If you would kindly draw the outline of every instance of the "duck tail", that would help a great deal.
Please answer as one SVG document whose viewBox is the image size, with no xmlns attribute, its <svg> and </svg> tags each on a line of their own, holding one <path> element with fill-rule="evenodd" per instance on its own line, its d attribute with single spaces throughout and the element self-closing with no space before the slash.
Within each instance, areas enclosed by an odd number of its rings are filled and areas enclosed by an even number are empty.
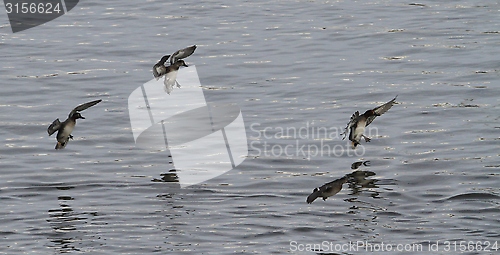
<svg viewBox="0 0 500 255">
<path fill-rule="evenodd" d="M 352 144 L 352 149 L 356 149 L 357 145 L 359 145 L 359 142 L 355 141 L 352 141 L 351 146 Z"/>
<path fill-rule="evenodd" d="M 66 143 L 63 144 L 59 142 L 58 141 L 55 147 L 56 150 L 65 148 Z"/>
</svg>

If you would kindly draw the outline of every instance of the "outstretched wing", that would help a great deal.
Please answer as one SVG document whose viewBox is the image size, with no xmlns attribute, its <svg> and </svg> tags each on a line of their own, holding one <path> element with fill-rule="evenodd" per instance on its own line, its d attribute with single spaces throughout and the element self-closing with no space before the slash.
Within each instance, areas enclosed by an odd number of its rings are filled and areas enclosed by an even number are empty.
<svg viewBox="0 0 500 255">
<path fill-rule="evenodd" d="M 164 65 L 168 59 L 168 57 L 169 59 L 171 55 L 167 55 L 163 56 L 159 62 L 158 61 L 157 65 Z"/>
<path fill-rule="evenodd" d="M 171 55 L 170 60 L 170 64 L 173 65 L 178 60 L 183 59 L 193 54 L 195 50 L 198 47 L 195 45 L 188 47 L 177 51 Z"/>
<path fill-rule="evenodd" d="M 162 67 L 161 65 L 155 64 L 157 65 L 153 66 L 153 74 L 156 80 L 157 80 L 162 76 L 165 74 L 161 71 Z M 164 66 L 163 66 L 163 68 L 166 68 Z M 166 69 L 164 69 L 162 69 L 164 70 Z M 163 73 L 160 73 L 161 72 Z"/>
<path fill-rule="evenodd" d="M 100 99 L 98 100 L 97 100 L 85 103 L 80 105 L 76 107 L 70 112 L 69 117 L 69 118 L 73 117 L 71 116 L 76 113 L 84 110 L 97 104 L 103 100 Z"/>
<path fill-rule="evenodd" d="M 309 195 L 306 200 L 307 203 L 310 204 L 316 200 L 321 194 L 321 193 L 318 188 L 315 188 L 312 193 L 312 194 Z"/>
<path fill-rule="evenodd" d="M 59 129 L 61 125 L 61 121 L 60 123 L 59 119 L 55 119 L 57 120 L 54 120 L 52 124 L 48 127 L 47 131 L 49 135 L 50 136 L 58 130 L 59 130 Z"/>
<path fill-rule="evenodd" d="M 367 127 L 376 117 L 381 115 L 388 111 L 394 104 L 396 104 L 395 99 L 396 101 L 397 95 L 395 98 L 388 102 L 383 105 L 377 107 L 372 110 L 375 112 L 375 115 L 370 116 L 367 118 L 366 125 Z"/>
<path fill-rule="evenodd" d="M 160 61 L 156 63 L 153 67 L 153 74 L 157 81 L 163 74 L 158 73 L 158 69 L 162 67 L 164 68 L 165 67 L 164 65 L 170 56 L 171 55 L 166 55 L 162 57 Z"/>
<path fill-rule="evenodd" d="M 357 111 L 351 116 L 350 120 L 347 125 L 344 131 L 341 135 L 343 135 L 345 136 L 341 139 L 344 140 L 346 138 L 347 134 L 351 128 L 352 127 L 355 125 L 356 125 L 358 117 L 359 117 L 359 111 Z"/>
</svg>

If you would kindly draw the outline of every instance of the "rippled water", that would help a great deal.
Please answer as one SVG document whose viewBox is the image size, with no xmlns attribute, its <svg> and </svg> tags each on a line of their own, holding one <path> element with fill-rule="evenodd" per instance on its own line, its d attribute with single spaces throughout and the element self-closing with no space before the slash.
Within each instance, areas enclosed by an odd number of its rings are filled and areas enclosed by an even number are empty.
<svg viewBox="0 0 500 255">
<path fill-rule="evenodd" d="M 47 254 L 72 253 L 109 254 L 191 253 L 200 254 L 315 254 L 306 247 L 324 242 L 335 245 L 362 242 L 375 245 L 394 244 L 392 251 L 382 251 L 387 254 L 402 254 L 395 245 L 422 245 L 423 253 L 446 254 L 444 242 L 470 242 L 500 242 L 499 132 L 500 128 L 499 102 L 500 6 L 497 1 L 448 1 L 412 2 L 390 1 L 279 1 L 275 2 L 189 1 L 166 3 L 159 1 L 110 1 L 82 1 L 68 14 L 44 25 L 12 35 L 6 14 L 0 26 L 1 41 L 0 158 L 0 254 Z M 186 62 L 196 65 L 208 102 L 237 103 L 242 110 L 250 146 L 248 158 L 234 170 L 201 184 L 181 189 L 168 173 L 173 167 L 162 151 L 150 151 L 135 147 L 128 114 L 127 99 L 132 91 L 152 78 L 151 67 L 161 56 L 193 43 L 199 48 Z M 399 104 L 370 124 L 376 129 L 372 141 L 353 151 L 337 135 L 355 110 L 363 111 L 388 101 L 397 95 Z M 54 151 L 55 139 L 46 135 L 46 128 L 56 118 L 64 118 L 74 106 L 100 97 L 104 102 L 85 111 L 73 133 L 75 137 L 63 151 Z M 352 163 L 367 160 L 372 164 L 358 167 L 358 178 L 352 178 L 336 196 L 309 204 L 304 201 L 314 188 L 350 173 Z M 336 254 L 357 254 L 368 247 L 364 246 L 358 250 L 335 250 Z M 335 148 L 322 155 L 315 149 L 326 145 Z M 438 252 L 429 252 L 429 242 L 440 244 Z M 472 248 L 466 254 L 488 254 Z M 323 247 L 321 253 L 331 252 Z"/>
</svg>

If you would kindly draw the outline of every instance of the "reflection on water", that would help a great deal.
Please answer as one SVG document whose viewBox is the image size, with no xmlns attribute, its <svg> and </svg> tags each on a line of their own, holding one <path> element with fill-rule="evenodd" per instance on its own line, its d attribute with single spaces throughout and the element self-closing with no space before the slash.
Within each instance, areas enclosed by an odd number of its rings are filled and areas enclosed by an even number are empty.
<svg viewBox="0 0 500 255">
<path fill-rule="evenodd" d="M 170 169 L 168 173 L 164 173 L 160 174 L 161 178 L 160 179 L 156 178 L 155 178 L 151 181 L 156 182 L 168 182 L 179 183 L 179 178 L 177 174 L 175 169 Z"/>
<path fill-rule="evenodd" d="M 70 201 L 74 200 L 74 198 L 70 196 L 65 196 L 63 195 L 58 197 L 59 204 L 59 208 L 55 209 L 48 210 L 49 217 L 47 221 L 54 231 L 49 240 L 53 243 L 55 247 L 60 253 L 64 253 L 74 251 L 81 251 L 74 246 L 75 238 L 72 233 L 77 229 L 76 225 L 80 222 L 88 219 L 78 215 L 69 204 Z M 75 187 L 57 187 L 58 190 L 69 190 Z"/>
<path fill-rule="evenodd" d="M 379 187 L 374 184 L 379 181 L 378 180 L 367 178 L 376 175 L 375 172 L 369 171 L 361 171 L 359 170 L 354 172 L 347 175 L 345 175 L 349 177 L 348 181 L 349 187 L 351 191 L 350 195 L 355 195 L 359 194 L 362 190 L 373 189 L 378 188 Z M 367 192 L 372 192 L 372 197 L 378 197 L 379 193 L 377 191 L 371 190 Z"/>
<path fill-rule="evenodd" d="M 92 248 L 86 246 L 87 239 L 92 238 L 100 239 L 100 237 L 96 237 L 87 233 L 86 229 L 88 223 L 92 221 L 97 214 L 96 212 L 80 212 L 71 205 L 75 202 L 74 196 L 64 195 L 60 195 L 56 198 L 59 204 L 59 208 L 52 209 L 48 210 L 48 217 L 46 220 L 53 230 L 53 232 L 48 235 L 48 240 L 53 244 L 48 246 L 56 249 L 58 253 L 68 253 L 76 251 L 84 252 Z M 56 187 L 57 190 L 66 191 L 74 189 L 76 187 Z"/>
<path fill-rule="evenodd" d="M 351 168 L 352 169 L 357 169 L 362 165 L 366 166 L 370 166 L 370 163 L 372 162 L 368 161 L 360 161 L 352 163 Z"/>
</svg>

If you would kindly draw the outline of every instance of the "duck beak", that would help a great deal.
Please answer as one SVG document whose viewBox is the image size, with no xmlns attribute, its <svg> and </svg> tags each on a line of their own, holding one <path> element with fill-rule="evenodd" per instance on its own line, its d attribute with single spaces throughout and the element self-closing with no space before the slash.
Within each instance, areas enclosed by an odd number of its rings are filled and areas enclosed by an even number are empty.
<svg viewBox="0 0 500 255">
<path fill-rule="evenodd" d="M 80 115 L 80 119 L 85 119 L 85 117 L 81 116 Z"/>
<path fill-rule="evenodd" d="M 188 65 L 184 63 L 183 65 L 184 67 L 188 67 Z"/>
</svg>

